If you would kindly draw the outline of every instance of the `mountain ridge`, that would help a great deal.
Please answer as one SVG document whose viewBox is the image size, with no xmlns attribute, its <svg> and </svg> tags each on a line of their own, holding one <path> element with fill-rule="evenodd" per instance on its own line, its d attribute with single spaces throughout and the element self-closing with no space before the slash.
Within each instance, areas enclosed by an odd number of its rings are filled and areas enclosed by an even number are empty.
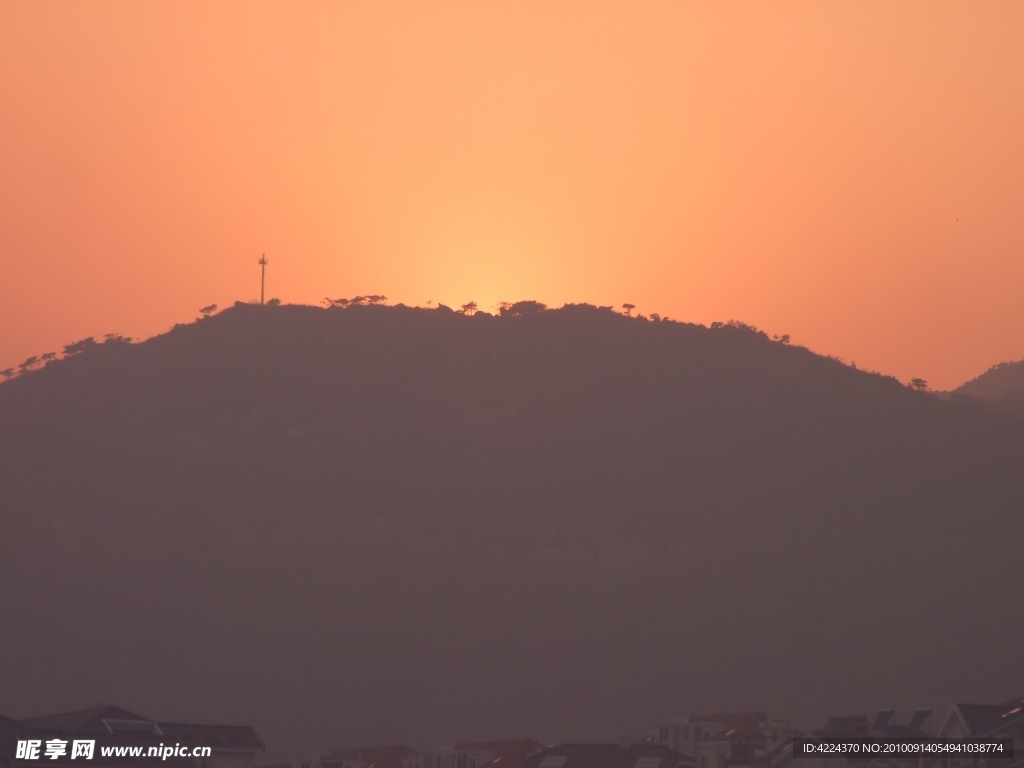
<svg viewBox="0 0 1024 768">
<path fill-rule="evenodd" d="M 165 717 L 253 722 L 276 756 L 371 741 L 439 742 L 526 733 L 542 738 L 615 738 L 679 711 L 761 709 L 808 720 L 826 711 L 1012 695 L 1024 673 L 1014 653 L 1024 622 L 1010 607 L 1024 582 L 1018 570 L 1024 429 L 1019 421 L 962 397 L 948 402 L 734 324 L 715 328 L 635 318 L 580 304 L 551 311 L 521 304 L 497 316 L 386 306 L 313 307 L 240 305 L 137 345 L 114 339 L 0 385 L 0 480 L 4 541 L 0 574 L 20 587 L 3 595 L 5 655 L 25 661 L 2 672 L 0 708 L 65 709 L 61 695 L 122 701 Z M 970 655 L 983 632 L 989 653 Z"/>
<path fill-rule="evenodd" d="M 977 398 L 988 402 L 1008 413 L 1024 417 L 1024 360 L 1012 362 L 1004 362 L 994 365 L 984 373 L 955 389 L 953 394 Z"/>
</svg>

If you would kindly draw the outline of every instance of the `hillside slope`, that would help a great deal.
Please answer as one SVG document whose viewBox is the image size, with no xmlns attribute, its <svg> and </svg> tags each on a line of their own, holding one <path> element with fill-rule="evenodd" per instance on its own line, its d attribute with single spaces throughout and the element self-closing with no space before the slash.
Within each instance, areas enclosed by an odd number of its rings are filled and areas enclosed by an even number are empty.
<svg viewBox="0 0 1024 768">
<path fill-rule="evenodd" d="M 983 374 L 964 384 L 954 391 L 955 394 L 964 395 L 985 400 L 1011 413 L 1024 417 L 1024 361 L 998 363 Z"/>
<path fill-rule="evenodd" d="M 161 717 L 252 722 L 276 756 L 298 757 L 307 749 L 399 742 L 428 745 L 472 738 L 613 739 L 683 711 L 765 708 L 814 727 L 828 714 L 965 699 L 1005 698 L 1024 689 L 1021 543 L 1024 532 L 1024 430 L 1019 421 L 963 401 L 946 402 L 740 327 L 713 328 L 624 317 L 585 305 L 503 318 L 380 305 L 336 308 L 239 306 L 139 344 L 103 343 L 0 386 L 0 612 L 0 712 L 15 716 L 94 703 L 97 697 Z"/>
</svg>

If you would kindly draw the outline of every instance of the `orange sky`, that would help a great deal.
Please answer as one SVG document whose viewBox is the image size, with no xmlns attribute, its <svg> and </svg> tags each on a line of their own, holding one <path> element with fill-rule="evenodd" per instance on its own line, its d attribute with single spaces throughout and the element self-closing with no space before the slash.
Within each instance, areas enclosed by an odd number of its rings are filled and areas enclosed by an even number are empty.
<svg viewBox="0 0 1024 768">
<path fill-rule="evenodd" d="M 694 322 L 738 319 L 871 369 L 951 388 L 1000 361 L 1024 355 L 1024 2 L 804 2 L 443 2 L 0 2 L 0 368 L 105 331 L 147 337 L 196 316 L 198 307 L 258 297 L 258 255 L 269 256 L 268 295 L 296 303 L 373 292 L 410 304 L 532 299 L 622 304 Z"/>
</svg>

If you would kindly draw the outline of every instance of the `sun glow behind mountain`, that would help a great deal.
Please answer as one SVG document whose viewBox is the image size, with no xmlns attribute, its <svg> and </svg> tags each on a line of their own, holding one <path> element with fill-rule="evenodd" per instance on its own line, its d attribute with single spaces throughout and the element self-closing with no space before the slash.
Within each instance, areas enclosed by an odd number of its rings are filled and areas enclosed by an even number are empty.
<svg viewBox="0 0 1024 768">
<path fill-rule="evenodd" d="M 1024 96 L 1016 74 L 1024 70 L 1024 9 L 1018 4 L 633 4 L 601 3 L 229 3 L 0 6 L 0 82 L 7 118 L 0 127 L 0 262 L 1 368 L 88 335 L 112 331 L 146 337 L 193 316 L 197 307 L 258 296 L 258 256 L 268 253 L 270 295 L 308 304 L 332 296 L 378 293 L 408 304 L 541 300 L 621 305 L 703 323 L 737 318 L 870 368 L 948 388 L 1021 353 L 1024 226 L 1018 213 L 1024 200 Z"/>
</svg>

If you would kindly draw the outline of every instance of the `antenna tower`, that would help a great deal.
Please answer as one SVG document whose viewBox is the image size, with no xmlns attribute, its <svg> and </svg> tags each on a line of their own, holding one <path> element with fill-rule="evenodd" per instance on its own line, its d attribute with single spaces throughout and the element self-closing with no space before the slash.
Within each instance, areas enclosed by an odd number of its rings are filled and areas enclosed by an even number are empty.
<svg viewBox="0 0 1024 768">
<path fill-rule="evenodd" d="M 260 304 L 263 305 L 264 303 L 265 274 L 268 261 L 264 253 L 258 263 L 261 265 L 261 291 Z"/>
</svg>

